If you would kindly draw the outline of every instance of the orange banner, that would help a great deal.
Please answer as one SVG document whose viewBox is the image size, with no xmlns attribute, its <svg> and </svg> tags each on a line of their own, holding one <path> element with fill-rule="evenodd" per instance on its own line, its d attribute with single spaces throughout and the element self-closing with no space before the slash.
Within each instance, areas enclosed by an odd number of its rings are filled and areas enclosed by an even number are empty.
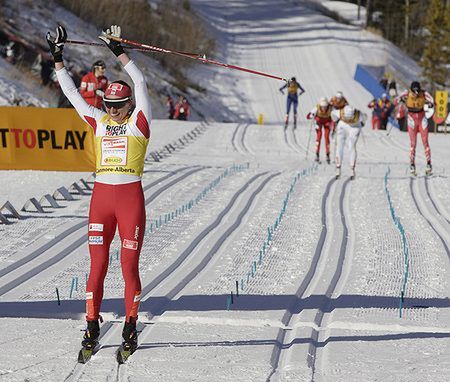
<svg viewBox="0 0 450 382">
<path fill-rule="evenodd" d="M 69 171 L 95 171 L 94 135 L 91 127 L 82 121 L 74 109 L 65 109 L 22 107 L 0 107 L 0 170 L 23 170 L 27 169 L 38 170 Z"/>
</svg>

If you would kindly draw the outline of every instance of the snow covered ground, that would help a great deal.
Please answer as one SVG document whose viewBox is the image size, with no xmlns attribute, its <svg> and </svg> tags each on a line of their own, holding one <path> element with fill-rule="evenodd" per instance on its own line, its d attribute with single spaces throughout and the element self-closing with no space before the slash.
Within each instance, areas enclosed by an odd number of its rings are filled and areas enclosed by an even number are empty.
<svg viewBox="0 0 450 382">
<path fill-rule="evenodd" d="M 118 367 L 113 354 L 119 345 L 123 316 L 123 284 L 117 252 L 119 247 L 117 236 L 112 244 L 109 270 L 105 283 L 101 349 L 85 366 L 75 363 L 84 325 L 84 291 L 89 264 L 86 225 L 90 195 L 74 194 L 75 201 L 59 201 L 63 208 L 46 208 L 46 213 L 22 212 L 25 218 L 0 227 L 0 326 L 3 344 L 8 346 L 0 365 L 0 381 L 15 381 L 229 381 L 448 381 L 450 370 L 450 227 L 449 136 L 430 134 L 434 177 L 424 178 L 424 154 L 419 141 L 417 161 L 419 176 L 411 180 L 408 174 L 409 139 L 404 132 L 371 131 L 369 122 L 358 142 L 357 178 L 350 182 L 348 166 L 340 180 L 334 180 L 334 165 L 312 163 L 314 138 L 304 117 L 322 95 L 330 96 L 341 89 L 352 104 L 364 110 L 371 97 L 352 77 L 357 63 L 370 64 L 395 57 L 404 77 L 414 76 L 418 68 L 380 38 L 350 26 L 337 23 L 299 1 L 242 1 L 190 0 L 218 36 L 226 62 L 289 77 L 294 74 L 307 91 L 300 99 L 300 123 L 296 130 L 281 127 L 286 99 L 277 90 L 283 83 L 221 68 L 202 66 L 199 76 L 214 97 L 219 97 L 228 122 L 198 122 L 154 121 L 151 150 L 162 152 L 163 158 L 157 163 L 149 155 L 143 179 L 147 208 L 147 225 L 140 265 L 143 288 L 140 347 L 126 365 Z M 90 174 L 0 171 L 1 196 L 19 207 L 27 198 L 41 196 Z M 387 193 L 404 229 L 408 254 L 406 258 L 401 233 L 393 220 Z M 264 113 L 266 125 L 255 125 L 257 114 Z M 405 294 L 401 312 L 399 298 L 404 284 Z M 161 226 L 155 230 L 155 221 L 161 217 Z M 165 149 L 172 142 L 176 151 Z M 62 303 L 57 304 L 56 287 Z"/>
</svg>

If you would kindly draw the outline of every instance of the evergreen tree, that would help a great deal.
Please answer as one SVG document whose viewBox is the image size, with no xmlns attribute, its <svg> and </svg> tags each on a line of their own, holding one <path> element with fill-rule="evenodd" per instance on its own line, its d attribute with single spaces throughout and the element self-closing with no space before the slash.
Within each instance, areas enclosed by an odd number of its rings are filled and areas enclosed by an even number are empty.
<svg viewBox="0 0 450 382">
<path fill-rule="evenodd" d="M 428 32 L 425 41 L 426 43 L 421 62 L 424 77 L 429 81 L 431 88 L 433 92 L 437 89 L 445 88 L 449 81 L 450 45 L 450 5 L 446 5 L 446 0 L 432 0 L 430 7 L 428 9 L 425 26 Z"/>
</svg>

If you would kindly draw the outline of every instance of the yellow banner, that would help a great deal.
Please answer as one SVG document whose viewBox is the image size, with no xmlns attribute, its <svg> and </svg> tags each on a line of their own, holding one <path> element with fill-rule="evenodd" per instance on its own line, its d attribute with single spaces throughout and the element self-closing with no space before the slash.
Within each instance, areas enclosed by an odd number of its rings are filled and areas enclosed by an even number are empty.
<svg viewBox="0 0 450 382">
<path fill-rule="evenodd" d="M 94 135 L 91 127 L 82 121 L 74 109 L 64 109 L 21 107 L 0 107 L 0 170 L 23 170 L 27 169 L 38 170 L 69 171 L 95 171 Z"/>
<path fill-rule="evenodd" d="M 436 107 L 435 114 L 437 118 L 445 120 L 447 116 L 448 110 L 447 111 L 448 97 L 448 92 L 446 91 L 436 91 L 435 96 Z"/>
</svg>

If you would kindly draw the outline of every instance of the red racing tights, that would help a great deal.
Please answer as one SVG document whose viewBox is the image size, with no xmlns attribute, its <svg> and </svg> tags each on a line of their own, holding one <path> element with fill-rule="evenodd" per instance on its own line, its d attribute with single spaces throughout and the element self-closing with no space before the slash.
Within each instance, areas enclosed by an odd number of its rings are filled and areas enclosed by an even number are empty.
<svg viewBox="0 0 450 382">
<path fill-rule="evenodd" d="M 100 309 L 103 296 L 104 282 L 109 262 L 109 250 L 116 231 L 116 226 L 118 226 L 121 243 L 121 250 L 120 254 L 122 273 L 125 284 L 125 300 L 126 322 L 137 319 L 141 293 L 141 284 L 139 274 L 139 258 L 145 230 L 145 202 L 141 182 L 140 181 L 127 184 L 113 185 L 96 182 L 94 188 L 90 204 L 89 223 L 89 247 L 91 263 L 89 276 L 86 289 L 86 320 L 95 320 L 99 318 Z"/>
<path fill-rule="evenodd" d="M 316 121 L 316 154 L 320 154 L 320 149 L 322 134 L 322 129 L 324 130 L 325 146 L 327 156 L 330 152 L 330 128 L 331 122 L 327 123 L 317 123 Z"/>
<path fill-rule="evenodd" d="M 417 140 L 417 134 L 420 132 L 425 153 L 427 163 L 431 163 L 431 152 L 428 140 L 428 122 L 425 116 L 425 112 L 423 111 L 421 112 L 409 112 L 407 121 L 409 137 L 410 137 L 410 162 L 415 164 L 415 159 Z"/>
<path fill-rule="evenodd" d="M 372 117 L 372 129 L 375 130 L 380 130 L 381 122 L 380 118 L 378 116 L 374 115 Z"/>
</svg>

